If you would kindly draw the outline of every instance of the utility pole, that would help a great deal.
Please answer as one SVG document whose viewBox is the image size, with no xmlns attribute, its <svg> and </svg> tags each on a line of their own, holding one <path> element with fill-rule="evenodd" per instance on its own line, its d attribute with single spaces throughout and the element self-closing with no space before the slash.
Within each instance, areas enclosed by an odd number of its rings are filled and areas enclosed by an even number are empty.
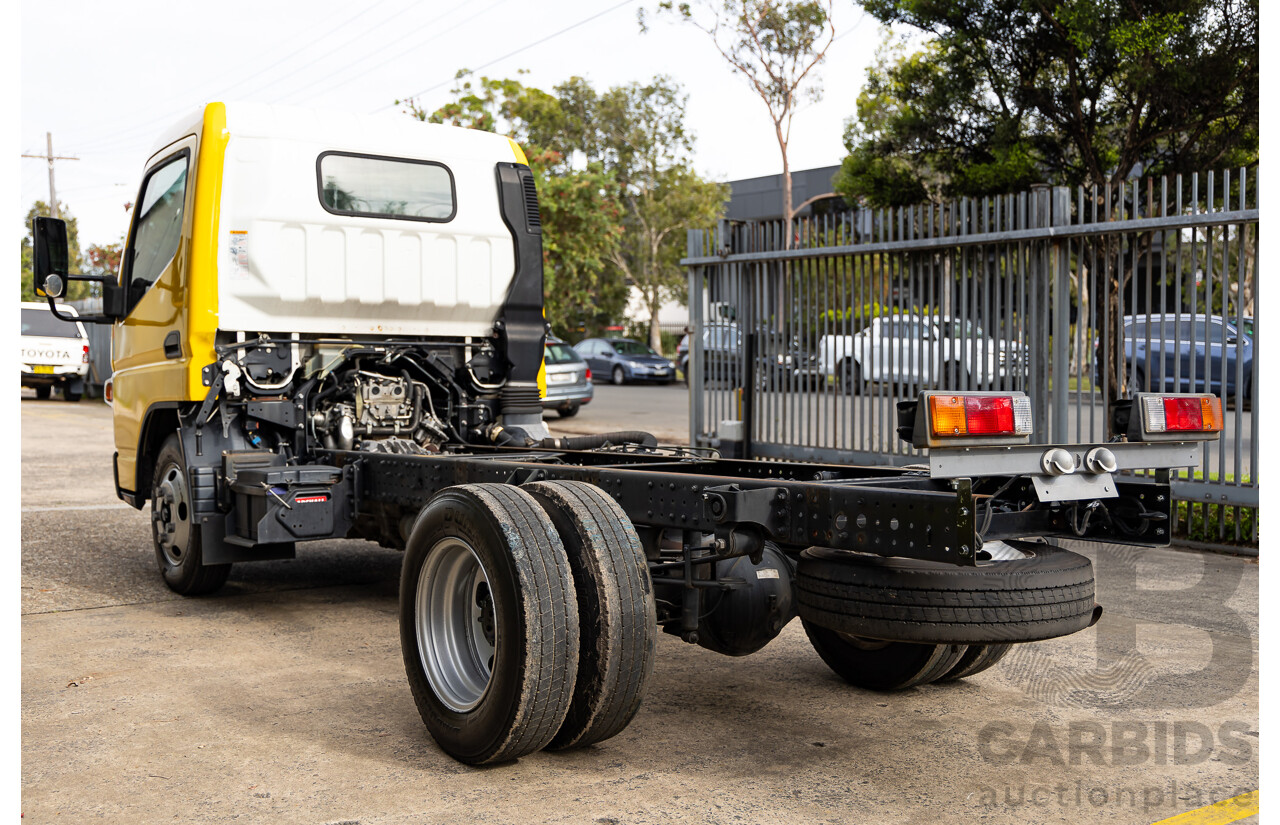
<svg viewBox="0 0 1280 825">
<path fill-rule="evenodd" d="M 50 209 L 52 217 L 60 218 L 60 211 L 56 194 L 54 160 L 76 160 L 80 158 L 65 156 L 55 156 L 53 153 L 51 132 L 47 132 L 47 153 L 43 155 L 33 155 L 25 154 L 21 157 L 43 159 L 47 160 L 48 166 L 50 198 Z"/>
</svg>

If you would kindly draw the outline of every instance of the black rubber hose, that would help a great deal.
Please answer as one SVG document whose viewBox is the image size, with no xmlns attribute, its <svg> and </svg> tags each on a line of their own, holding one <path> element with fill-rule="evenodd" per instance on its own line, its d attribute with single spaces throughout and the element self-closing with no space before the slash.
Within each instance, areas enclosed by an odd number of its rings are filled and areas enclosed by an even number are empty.
<svg viewBox="0 0 1280 825">
<path fill-rule="evenodd" d="M 650 433 L 642 431 L 620 431 L 593 435 L 573 436 L 561 438 L 544 438 L 539 446 L 544 448 L 568 450 L 588 450 L 603 447 L 607 445 L 628 444 L 635 444 L 648 448 L 655 448 L 658 442 L 655 436 Z"/>
</svg>

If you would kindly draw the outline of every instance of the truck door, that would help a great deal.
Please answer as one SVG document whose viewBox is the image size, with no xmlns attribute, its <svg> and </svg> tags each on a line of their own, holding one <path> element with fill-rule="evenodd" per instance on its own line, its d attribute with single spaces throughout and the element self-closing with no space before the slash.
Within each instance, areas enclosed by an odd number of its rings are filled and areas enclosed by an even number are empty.
<svg viewBox="0 0 1280 825">
<path fill-rule="evenodd" d="M 158 402 L 185 400 L 189 348 L 186 341 L 188 313 L 186 266 L 191 232 L 190 201 L 195 137 L 190 137 L 169 146 L 145 172 L 121 266 L 121 282 L 126 292 L 125 317 L 112 328 L 115 440 L 120 454 L 119 471 L 121 485 L 128 489 L 133 483 L 140 429 L 148 409 Z"/>
</svg>

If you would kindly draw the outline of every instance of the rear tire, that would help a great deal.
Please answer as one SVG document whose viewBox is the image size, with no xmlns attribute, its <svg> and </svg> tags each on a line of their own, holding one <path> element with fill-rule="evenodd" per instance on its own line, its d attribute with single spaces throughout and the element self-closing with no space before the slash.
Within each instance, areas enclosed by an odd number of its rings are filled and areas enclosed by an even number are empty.
<svg viewBox="0 0 1280 825">
<path fill-rule="evenodd" d="M 1013 647 L 1009 644 L 996 644 L 994 645 L 974 645 L 968 646 L 965 652 L 952 668 L 935 681 L 939 682 L 949 682 L 969 677 L 985 671 L 999 662 Z"/>
<path fill-rule="evenodd" d="M 611 376 L 612 385 L 623 385 L 625 382 L 625 372 L 621 366 L 615 366 L 612 371 Z"/>
<path fill-rule="evenodd" d="M 42 400 L 48 400 L 51 395 L 51 387 L 47 385 L 34 387 L 37 399 Z"/>
<path fill-rule="evenodd" d="M 801 622 L 814 649 L 828 666 L 845 681 L 858 687 L 879 691 L 894 691 L 925 684 L 940 678 L 954 668 L 966 650 L 965 646 L 940 644 L 936 645 L 879 641 L 834 631 L 806 621 Z"/>
<path fill-rule="evenodd" d="M 424 723 L 440 747 L 456 760 L 475 765 L 509 761 L 545 747 L 561 728 L 572 699 L 579 658 L 578 610 L 569 561 L 554 524 L 529 493 L 508 484 L 473 484 L 447 488 L 434 496 L 417 518 L 410 533 L 401 574 L 399 621 L 403 659 L 412 694 Z"/>
<path fill-rule="evenodd" d="M 79 402 L 82 398 L 82 392 L 78 391 L 73 391 L 68 387 L 64 387 L 62 391 L 64 400 L 68 402 Z"/>
<path fill-rule="evenodd" d="M 563 407 L 557 409 L 558 416 L 561 418 L 570 418 L 574 416 L 579 412 L 580 406 L 576 404 Z"/>
<path fill-rule="evenodd" d="M 852 359 L 847 359 L 841 362 L 838 374 L 841 391 L 847 395 L 862 394 L 865 388 L 861 365 Z"/>
<path fill-rule="evenodd" d="M 175 433 L 165 441 L 156 459 L 151 498 L 153 540 L 158 567 L 165 582 L 173 592 L 188 596 L 204 595 L 216 591 L 227 581 L 231 564 L 204 565 L 202 559 L 202 543 L 200 527 L 194 522 L 191 506 L 192 501 L 184 456 L 179 438 Z"/>
<path fill-rule="evenodd" d="M 637 713 L 654 663 L 656 611 L 646 560 L 638 537 L 623 509 L 611 498 L 594 485 L 573 481 L 527 483 L 522 489 L 532 494 L 554 523 L 568 554 L 578 601 L 580 636 L 579 664 L 573 698 L 562 727 L 546 748 L 554 750 L 584 747 L 607 739 L 623 731 Z"/>
</svg>

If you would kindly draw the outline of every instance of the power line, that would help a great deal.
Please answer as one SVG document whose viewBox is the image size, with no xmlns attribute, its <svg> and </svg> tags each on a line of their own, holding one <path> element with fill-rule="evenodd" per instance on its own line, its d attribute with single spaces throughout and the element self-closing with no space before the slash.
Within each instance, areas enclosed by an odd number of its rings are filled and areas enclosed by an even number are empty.
<svg viewBox="0 0 1280 825">
<path fill-rule="evenodd" d="M 387 57 L 383 60 L 335 85 L 331 88 L 341 87 L 361 78 L 412 51 L 443 36 L 480 17 L 509 0 L 499 0 L 489 6 L 420 42 Z M 293 91 L 288 95 L 295 95 L 347 70 L 357 64 L 377 55 L 369 54 L 354 61 L 346 66 Z M 383 50 L 421 32 L 423 26 L 410 31 L 403 36 L 384 45 Z M 424 25 L 423 27 L 432 25 L 455 11 L 456 8 Z M 316 96 L 312 95 L 304 100 Z"/>
<path fill-rule="evenodd" d="M 221 87 L 223 92 L 215 96 L 220 96 L 271 69 L 289 60 L 372 11 L 388 0 L 375 0 L 377 1 L 352 15 L 318 37 L 311 38 L 301 46 L 263 69 L 253 71 L 228 86 Z M 134 141 L 150 133 L 156 125 L 169 122 L 178 116 L 180 112 L 171 110 L 169 114 L 113 132 L 84 144 L 84 148 L 108 146 L 119 144 L 121 140 Z M 302 69 L 324 58 L 323 56 L 303 64 Z M 387 21 L 383 20 L 377 26 Z"/>
<path fill-rule="evenodd" d="M 621 2 L 567 27 L 470 70 L 472 74 L 521 53 L 529 49 L 546 42 L 633 2 L 636 0 L 623 0 Z M 457 78 L 452 78 L 409 95 L 405 99 L 413 99 L 452 83 Z M 372 111 L 372 113 L 380 112 L 398 105 L 393 102 Z"/>
</svg>

